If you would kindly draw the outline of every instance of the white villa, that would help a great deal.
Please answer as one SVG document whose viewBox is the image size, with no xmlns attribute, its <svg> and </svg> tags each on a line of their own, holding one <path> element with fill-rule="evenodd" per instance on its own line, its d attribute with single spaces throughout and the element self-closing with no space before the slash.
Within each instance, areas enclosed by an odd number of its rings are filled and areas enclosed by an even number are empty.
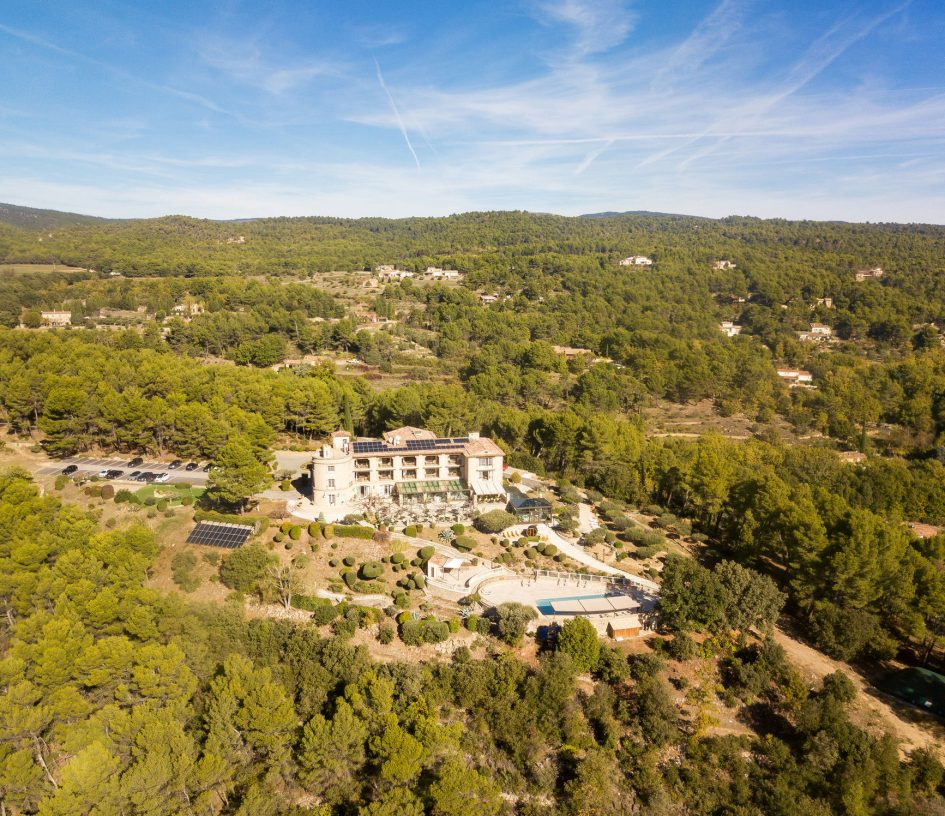
<svg viewBox="0 0 945 816">
<path fill-rule="evenodd" d="M 631 257 L 624 258 L 619 261 L 619 266 L 648 266 L 653 264 L 653 260 L 646 256 L 629 256 Z"/>
<path fill-rule="evenodd" d="M 724 321 L 719 324 L 719 328 L 726 336 L 731 337 L 739 335 L 743 327 L 730 321 Z"/>
<path fill-rule="evenodd" d="M 825 324 L 817 323 L 810 323 L 810 331 L 801 331 L 797 332 L 798 337 L 801 341 L 810 342 L 820 342 L 825 340 L 829 340 L 832 336 L 832 331 L 831 327 Z"/>
<path fill-rule="evenodd" d="M 383 434 L 383 439 L 353 440 L 346 431 L 336 431 L 328 444 L 319 449 L 309 464 L 314 511 L 332 522 L 362 512 L 374 502 L 427 509 L 431 506 L 453 507 L 504 506 L 508 500 L 502 481 L 504 453 L 495 442 L 474 432 L 462 437 L 438 437 L 428 430 L 407 426 Z"/>
<path fill-rule="evenodd" d="M 462 276 L 458 270 L 443 269 L 438 267 L 427 267 L 423 277 L 432 280 L 459 280 Z"/>
<path fill-rule="evenodd" d="M 883 277 L 885 273 L 881 266 L 869 269 L 859 269 L 855 271 L 855 280 L 858 282 L 869 280 L 879 279 Z"/>
<path fill-rule="evenodd" d="M 713 269 L 718 270 L 728 270 L 737 268 L 735 262 L 728 260 L 716 260 L 713 265 Z"/>
<path fill-rule="evenodd" d="M 777 374 L 782 381 L 788 384 L 790 388 L 813 388 L 813 376 L 810 371 L 795 369 L 778 369 Z"/>
<path fill-rule="evenodd" d="M 392 265 L 380 265 L 376 267 L 375 272 L 379 280 L 384 281 L 399 281 L 413 278 L 415 274 L 411 271 L 401 270 Z"/>
</svg>

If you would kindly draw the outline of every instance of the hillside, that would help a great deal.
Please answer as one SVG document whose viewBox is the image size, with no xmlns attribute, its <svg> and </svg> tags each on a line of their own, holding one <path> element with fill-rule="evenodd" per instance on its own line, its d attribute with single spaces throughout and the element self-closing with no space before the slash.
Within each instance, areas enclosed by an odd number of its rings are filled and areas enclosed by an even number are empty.
<svg viewBox="0 0 945 816">
<path fill-rule="evenodd" d="M 92 216 L 46 209 L 39 209 L 4 203 L 0 203 L 0 223 L 27 230 L 59 229 L 84 225 L 108 223 L 112 220 Z"/>
</svg>

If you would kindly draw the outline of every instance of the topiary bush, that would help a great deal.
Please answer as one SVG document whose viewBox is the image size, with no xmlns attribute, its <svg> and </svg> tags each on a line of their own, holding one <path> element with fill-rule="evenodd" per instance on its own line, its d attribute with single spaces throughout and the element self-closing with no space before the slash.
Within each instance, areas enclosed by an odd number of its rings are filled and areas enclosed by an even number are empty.
<svg viewBox="0 0 945 816">
<path fill-rule="evenodd" d="M 284 534 L 288 534 L 290 529 L 294 525 L 289 521 L 284 521 L 280 526 L 280 532 Z"/>
<path fill-rule="evenodd" d="M 398 552 L 392 554 L 390 558 L 392 564 L 398 565 L 404 562 L 406 557 L 403 552 Z"/>
<path fill-rule="evenodd" d="M 301 526 L 295 525 L 290 528 L 289 532 L 289 536 L 292 541 L 297 541 L 301 538 L 302 531 Z"/>
<path fill-rule="evenodd" d="M 120 489 L 115 493 L 114 498 L 114 503 L 124 503 L 129 502 L 133 499 L 133 494 L 130 490 L 124 489 Z"/>
<path fill-rule="evenodd" d="M 405 536 L 412 537 L 416 537 L 417 533 L 417 529 L 415 525 L 409 525 L 404 528 L 403 532 Z"/>
<path fill-rule="evenodd" d="M 429 560 L 435 553 L 435 548 L 432 546 L 425 546 L 418 550 L 417 556 L 420 560 L 424 562 Z"/>
<path fill-rule="evenodd" d="M 356 562 L 356 558 L 352 555 L 348 555 L 343 558 L 343 562 L 345 566 L 349 567 L 353 567 Z"/>
<path fill-rule="evenodd" d="M 499 533 L 516 523 L 516 517 L 509 512 L 502 510 L 492 510 L 477 517 L 474 521 L 474 525 L 477 530 L 488 534 Z"/>
<path fill-rule="evenodd" d="M 309 525 L 308 530 L 309 536 L 313 538 L 317 538 L 321 536 L 321 527 L 317 522 L 313 522 Z"/>
<path fill-rule="evenodd" d="M 450 529 L 451 529 L 454 534 L 458 535 L 462 535 L 465 531 L 465 525 L 461 523 L 457 523 L 452 525 Z"/>
<path fill-rule="evenodd" d="M 156 509 L 159 511 L 165 511 L 168 507 L 168 500 L 162 498 L 156 502 Z"/>
<path fill-rule="evenodd" d="M 334 535 L 334 526 L 330 524 L 326 524 L 323 528 L 323 534 L 326 539 L 331 539 Z"/>
<path fill-rule="evenodd" d="M 463 552 L 471 551 L 476 545 L 476 540 L 471 536 L 463 535 L 455 538 L 452 543 L 455 548 Z"/>
<path fill-rule="evenodd" d="M 364 580 L 372 580 L 382 575 L 384 571 L 384 566 L 380 563 L 376 561 L 363 563 L 360 569 L 360 577 Z"/>
</svg>

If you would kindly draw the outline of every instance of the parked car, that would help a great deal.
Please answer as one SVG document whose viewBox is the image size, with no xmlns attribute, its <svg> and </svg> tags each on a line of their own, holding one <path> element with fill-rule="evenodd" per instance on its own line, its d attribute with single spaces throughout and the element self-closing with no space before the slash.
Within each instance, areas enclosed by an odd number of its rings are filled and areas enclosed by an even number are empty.
<svg viewBox="0 0 945 816">
<path fill-rule="evenodd" d="M 78 466 L 74 464 L 70 464 L 61 471 L 62 475 L 70 475 L 77 472 Z"/>
<path fill-rule="evenodd" d="M 209 472 L 213 464 L 209 462 L 204 465 L 204 467 L 200 470 L 205 473 Z"/>
<path fill-rule="evenodd" d="M 189 472 L 199 469 L 199 464 L 195 462 L 189 462 L 184 469 Z"/>
<path fill-rule="evenodd" d="M 154 480 L 155 483 L 163 483 L 167 482 L 170 478 L 171 474 L 167 472 L 163 472 L 158 474 L 157 474 Z"/>
<path fill-rule="evenodd" d="M 146 472 L 142 474 L 142 476 L 144 481 L 148 483 L 154 482 L 157 476 L 157 474 L 153 472 Z"/>
<path fill-rule="evenodd" d="M 141 471 L 136 470 L 129 474 L 128 479 L 130 481 L 137 481 L 139 476 L 141 475 Z"/>
<path fill-rule="evenodd" d="M 139 457 L 133 457 L 128 463 L 128 467 L 132 468 L 137 467 L 143 464 L 143 458 Z"/>
<path fill-rule="evenodd" d="M 103 479 L 108 478 L 109 469 L 103 469 L 97 474 L 98 478 L 102 478 Z"/>
<path fill-rule="evenodd" d="M 117 479 L 123 476 L 124 472 L 123 470 L 116 469 L 112 469 L 107 471 L 107 479 Z"/>
<path fill-rule="evenodd" d="M 183 463 L 183 461 L 179 459 L 176 459 L 167 466 L 169 470 L 178 469 Z"/>
</svg>

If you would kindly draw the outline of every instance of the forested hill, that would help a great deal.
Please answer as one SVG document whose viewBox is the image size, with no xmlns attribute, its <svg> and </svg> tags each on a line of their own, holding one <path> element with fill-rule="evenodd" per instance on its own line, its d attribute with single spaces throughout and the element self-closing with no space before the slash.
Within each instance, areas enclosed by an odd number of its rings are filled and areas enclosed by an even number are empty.
<svg viewBox="0 0 945 816">
<path fill-rule="evenodd" d="M 39 230 L 67 228 L 87 224 L 103 224 L 108 223 L 109 219 L 74 213 L 43 209 L 38 209 L 16 205 L 0 203 L 0 223 L 28 230 Z"/>
<path fill-rule="evenodd" d="M 0 229 L 0 262 L 55 262 L 129 274 L 279 274 L 365 268 L 378 263 L 397 263 L 409 269 L 444 263 L 492 278 L 499 273 L 514 280 L 536 267 L 544 272 L 575 264 L 608 267 L 627 254 L 648 254 L 661 263 L 664 270 L 696 268 L 715 258 L 734 258 L 746 272 L 774 264 L 815 266 L 826 271 L 847 271 L 861 265 L 880 265 L 897 270 L 906 259 L 911 265 L 940 265 L 945 257 L 945 227 L 925 225 L 878 225 L 775 221 L 736 217 L 717 220 L 675 215 L 629 214 L 588 218 L 514 212 L 467 213 L 448 217 L 399 219 L 278 218 L 223 222 L 176 216 L 153 219 L 111 221 L 0 205 Z M 28 226 L 43 226 L 41 234 Z"/>
</svg>

